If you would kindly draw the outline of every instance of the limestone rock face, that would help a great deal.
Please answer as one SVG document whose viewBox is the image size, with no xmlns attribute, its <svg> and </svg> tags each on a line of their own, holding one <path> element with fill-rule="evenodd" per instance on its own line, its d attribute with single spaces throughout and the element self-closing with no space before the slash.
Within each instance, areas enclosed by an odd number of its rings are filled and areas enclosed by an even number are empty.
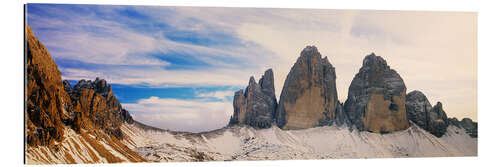
<svg viewBox="0 0 500 167">
<path fill-rule="evenodd" d="M 344 105 L 345 111 L 353 125 L 354 125 L 360 130 L 365 130 L 380 133 L 384 133 L 407 129 L 410 126 L 407 118 L 405 103 L 406 99 L 406 88 L 404 82 L 397 72 L 389 67 L 383 58 L 372 53 L 364 58 L 363 65 L 355 76 L 349 87 L 348 98 Z"/>
<path fill-rule="evenodd" d="M 471 137 L 477 138 L 478 134 L 478 126 L 477 122 L 472 121 L 470 118 L 463 118 L 460 122 L 461 125 Z"/>
<path fill-rule="evenodd" d="M 64 83 L 67 91 L 70 96 L 76 111 L 76 120 L 74 124 L 77 128 L 74 129 L 90 129 L 95 128 L 102 129 L 107 133 L 112 135 L 120 139 L 123 137 L 119 127 L 123 122 L 132 123 L 133 120 L 128 111 L 124 110 L 114 94 L 110 85 L 103 79 L 96 78 L 94 81 L 88 80 L 80 80 L 71 90 L 71 86 L 66 80 Z"/>
<path fill-rule="evenodd" d="M 406 97 L 406 107 L 408 119 L 427 131 L 436 136 L 440 137 L 446 133 L 449 122 L 446 113 L 443 111 L 441 102 L 439 102 L 432 108 L 426 96 L 422 92 L 418 91 L 413 91 L 408 93 Z"/>
<path fill-rule="evenodd" d="M 26 61 L 26 74 L 27 78 L 26 97 L 27 108 L 26 113 L 26 137 L 28 146 L 47 145 L 51 146 L 57 141 L 62 141 L 65 127 L 70 127 L 78 133 L 83 129 L 95 136 L 102 135 L 101 131 L 116 137 L 122 140 L 122 133 L 119 127 L 123 122 L 132 123 L 133 120 L 128 111 L 122 109 L 121 105 L 114 95 L 110 85 L 104 80 L 98 78 L 94 81 L 81 80 L 73 89 L 68 81 L 61 81 L 61 74 L 56 64 L 47 50 L 44 46 L 34 35 L 30 27 L 26 25 L 26 46 L 27 50 Z"/>
<path fill-rule="evenodd" d="M 229 125 L 241 124 L 245 124 L 257 128 L 267 128 L 271 127 L 274 122 L 274 116 L 277 105 L 277 101 L 275 95 L 274 82 L 274 78 L 272 69 L 267 69 L 259 82 L 260 83 L 256 83 L 253 76 L 250 78 L 249 83 L 245 91 L 241 90 L 235 92 L 233 103 L 234 111 L 233 116 L 230 118 Z"/>
<path fill-rule="evenodd" d="M 421 92 L 417 90 L 411 92 L 406 95 L 406 110 L 408 119 L 413 122 L 420 127 L 428 131 L 429 127 L 429 121 L 430 123 L 429 114 L 432 110 L 432 106 L 425 95 Z"/>
<path fill-rule="evenodd" d="M 465 130 L 469 135 L 470 136 L 474 138 L 477 138 L 478 134 L 478 123 L 473 121 L 469 118 L 463 118 L 460 122 L 457 118 L 453 117 L 454 118 L 448 118 L 448 122 L 451 127 L 452 125 L 458 127 L 465 129 Z"/>
<path fill-rule="evenodd" d="M 61 141 L 63 137 L 64 121 L 69 120 L 68 113 L 70 109 L 71 101 L 68 95 L 65 93 L 63 84 L 61 81 L 61 74 L 51 56 L 45 47 L 34 35 L 30 27 L 26 25 L 26 46 L 27 50 L 26 61 L 26 78 L 27 76 L 26 99 L 27 106 L 26 115 L 26 135 L 28 145 L 51 145 L 56 141 Z"/>
<path fill-rule="evenodd" d="M 332 123 L 341 124 L 347 122 L 337 96 L 335 68 L 331 65 L 326 57 L 322 58 L 318 50 L 315 46 L 307 46 L 302 52 L 286 78 L 280 97 L 279 105 L 277 110 L 276 117 L 277 125 L 283 129 L 301 129 L 334 124 Z"/>
<path fill-rule="evenodd" d="M 446 133 L 448 125 L 449 125 L 448 120 L 448 118 L 442 107 L 442 103 L 441 102 L 437 102 L 437 103 L 432 109 L 429 114 L 429 121 L 427 129 L 430 133 L 436 135 L 434 136 L 440 137 Z"/>
</svg>

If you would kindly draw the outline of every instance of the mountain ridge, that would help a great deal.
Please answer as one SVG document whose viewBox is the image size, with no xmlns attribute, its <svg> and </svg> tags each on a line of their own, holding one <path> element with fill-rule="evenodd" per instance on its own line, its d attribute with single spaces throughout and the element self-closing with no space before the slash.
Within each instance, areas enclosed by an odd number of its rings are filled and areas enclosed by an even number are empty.
<svg viewBox="0 0 500 167">
<path fill-rule="evenodd" d="M 93 83 L 82 81 L 72 89 L 67 81 L 62 81 L 60 72 L 52 57 L 43 44 L 37 39 L 29 26 L 25 24 L 26 42 L 26 73 L 27 77 L 25 121 L 26 156 L 25 163 L 31 164 L 58 163 L 93 163 L 142 162 L 147 161 L 120 142 L 124 137 L 120 127 L 123 123 L 127 124 L 133 121 L 127 111 L 122 109 L 120 104 L 112 92 L 110 85 L 107 85 L 105 80 L 96 79 Z"/>
<path fill-rule="evenodd" d="M 379 157 L 458 156 L 477 155 L 477 123 L 467 118 L 460 120 L 447 117 L 440 102 L 424 113 L 437 113 L 437 119 L 419 116 L 406 120 L 408 124 L 389 131 L 382 129 L 371 129 L 369 124 L 361 124 L 348 117 L 351 110 L 346 108 L 347 103 L 342 103 L 338 100 L 335 69 L 330 63 L 327 57 L 323 57 L 315 46 L 306 46 L 290 71 L 278 103 L 275 96 L 274 77 L 272 69 L 266 70 L 258 83 L 251 77 L 245 91 L 241 90 L 235 93 L 234 106 L 234 113 L 226 127 L 206 132 L 195 133 L 166 130 L 146 125 L 133 119 L 129 112 L 121 106 L 114 94 L 111 85 L 103 79 L 81 80 L 73 86 L 67 81 L 62 79 L 56 63 L 45 47 L 35 36 L 30 27 L 26 24 L 26 73 L 27 77 L 26 96 L 27 106 L 25 112 L 26 164 L 72 163 L 100 163 L 186 161 L 290 159 L 356 158 Z M 410 99 L 405 99 L 403 104 L 394 101 L 395 94 L 407 95 L 404 83 L 398 74 L 388 66 L 384 59 L 372 53 L 365 58 L 358 79 L 363 87 L 358 90 L 379 94 L 383 90 L 380 98 L 389 112 L 407 110 Z M 433 123 L 431 128 L 421 128 L 417 122 L 428 119 Z M 381 86 L 389 82 L 399 84 L 401 79 L 402 87 Z M 369 97 L 365 105 L 378 105 L 382 103 L 377 101 L 371 103 Z M 352 117 L 360 120 L 371 118 L 361 115 Z M 380 77 L 376 77 L 380 71 L 388 72 Z M 412 145 L 415 143 L 422 143 L 422 147 Z M 353 150 L 344 151 L 346 146 Z M 370 79 L 365 82 L 362 76 Z M 407 111 L 403 116 L 410 117 Z M 338 139 L 344 142 L 332 142 Z M 343 140 L 350 138 L 356 141 Z M 465 142 L 462 146 L 458 141 Z M 377 142 L 385 140 L 389 142 Z"/>
</svg>

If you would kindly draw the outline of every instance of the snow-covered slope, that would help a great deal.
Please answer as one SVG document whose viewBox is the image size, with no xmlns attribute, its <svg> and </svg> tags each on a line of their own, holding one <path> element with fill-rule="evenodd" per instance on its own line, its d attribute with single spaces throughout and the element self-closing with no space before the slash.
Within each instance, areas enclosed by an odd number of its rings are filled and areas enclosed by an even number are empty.
<svg viewBox="0 0 500 167">
<path fill-rule="evenodd" d="M 415 125 L 405 130 L 387 134 L 381 134 L 351 130 L 347 127 L 326 126 L 300 130 L 282 130 L 276 127 L 258 130 L 244 126 L 235 126 L 214 131 L 196 134 L 186 133 L 175 133 L 163 131 L 144 130 L 134 125 L 123 125 L 122 130 L 130 139 L 123 142 L 140 155 L 149 160 L 158 162 L 173 161 L 196 161 L 219 160 L 251 160 L 284 159 L 314 159 L 337 158 L 371 158 L 394 157 L 425 157 L 448 156 L 477 156 L 477 139 L 469 137 L 463 129 L 451 126 L 443 137 L 438 138 Z"/>
<path fill-rule="evenodd" d="M 85 132 L 78 134 L 73 130 L 69 128 L 65 128 L 64 139 L 61 143 L 55 143 L 53 147 L 45 146 L 27 147 L 25 156 L 27 164 L 63 164 L 86 163 L 106 163 L 129 162 L 144 162 L 146 160 L 138 155 L 117 139 L 103 134 L 99 137 L 97 137 Z"/>
</svg>

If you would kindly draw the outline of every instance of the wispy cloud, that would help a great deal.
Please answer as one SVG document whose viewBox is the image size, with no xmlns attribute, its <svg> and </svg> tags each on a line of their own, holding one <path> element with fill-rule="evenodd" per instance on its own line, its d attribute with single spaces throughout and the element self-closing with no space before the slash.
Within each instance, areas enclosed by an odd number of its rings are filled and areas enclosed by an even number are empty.
<svg viewBox="0 0 500 167">
<path fill-rule="evenodd" d="M 336 69 L 339 98 L 345 100 L 350 82 L 359 69 L 364 56 L 372 52 L 384 57 L 390 66 L 402 76 L 409 91 L 420 90 L 426 93 L 432 103 L 442 101 L 449 116 L 477 118 L 477 68 L 475 14 L 463 12 L 371 11 L 286 9 L 176 7 L 130 6 L 60 5 L 48 5 L 30 4 L 27 11 L 28 23 L 42 42 L 46 45 L 60 67 L 64 78 L 75 80 L 102 77 L 116 84 L 135 85 L 139 84 L 148 87 L 166 88 L 173 87 L 201 87 L 228 86 L 234 88 L 244 88 L 250 76 L 259 76 L 268 68 L 274 68 L 277 99 L 279 97 L 285 78 L 300 52 L 307 45 L 316 45 L 323 56 L 327 56 Z M 154 124 L 164 128 L 179 126 L 158 119 L 187 118 L 196 120 L 195 115 L 205 114 L 216 115 L 231 111 L 230 103 L 226 97 L 233 95 L 232 90 L 213 90 L 199 93 L 197 98 L 207 98 L 213 101 L 194 99 L 159 98 L 148 97 L 138 103 L 127 103 L 126 107 L 131 108 L 138 119 L 157 119 Z M 219 127 L 227 123 L 227 119 L 215 119 L 211 122 L 191 123 L 192 126 Z M 187 126 L 186 120 L 174 122 Z M 172 110 L 187 112 L 175 115 Z M 173 102 L 178 102 L 186 106 L 175 106 Z M 205 108 L 204 105 L 212 106 L 214 109 Z M 189 110 L 188 105 L 196 106 Z"/>
<path fill-rule="evenodd" d="M 234 91 L 228 90 L 224 91 L 216 91 L 203 93 L 199 93 L 198 96 L 199 97 L 213 98 L 221 100 L 225 100 L 232 99 L 232 96 L 234 96 Z"/>
<path fill-rule="evenodd" d="M 133 118 L 144 123 L 161 128 L 179 131 L 187 131 L 196 132 L 207 131 L 223 127 L 227 124 L 233 110 L 231 101 L 216 101 L 194 100 L 184 100 L 169 98 L 159 98 L 154 96 L 149 98 L 140 100 L 138 103 L 127 103 L 121 104 L 133 113 Z"/>
</svg>

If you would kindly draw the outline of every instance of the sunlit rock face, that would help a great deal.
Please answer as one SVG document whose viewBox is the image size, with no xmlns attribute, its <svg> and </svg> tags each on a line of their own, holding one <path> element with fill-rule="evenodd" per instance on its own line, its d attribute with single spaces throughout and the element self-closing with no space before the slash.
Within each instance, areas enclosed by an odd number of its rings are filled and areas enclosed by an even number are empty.
<svg viewBox="0 0 500 167">
<path fill-rule="evenodd" d="M 407 129 L 410 126 L 407 118 L 405 103 L 406 99 L 406 87 L 402 79 L 397 72 L 389 67 L 383 58 L 372 53 L 364 58 L 363 65 L 355 76 L 349 88 L 348 98 L 344 106 L 345 111 L 353 125 L 354 125 L 360 130 L 364 130 L 379 133 L 385 133 Z"/>
<path fill-rule="evenodd" d="M 61 81 L 61 74 L 56 64 L 45 47 L 34 35 L 30 27 L 26 25 L 26 47 L 27 51 L 26 56 L 26 104 L 27 108 L 26 113 L 26 136 L 27 144 L 31 146 L 40 145 L 55 145 L 53 143 L 62 141 L 64 134 L 64 122 L 70 119 L 71 100 L 64 90 L 63 84 Z"/>
<path fill-rule="evenodd" d="M 230 119 L 229 125 L 243 124 L 251 126 L 257 128 L 267 128 L 271 127 L 274 123 L 275 117 L 274 119 L 275 112 L 277 105 L 277 101 L 275 96 L 274 81 L 274 77 L 272 69 L 268 69 L 261 78 L 258 84 L 255 80 L 253 76 L 249 79 L 249 84 L 245 90 L 246 91 L 240 90 L 236 92 L 233 101 L 234 112 L 232 117 Z"/>
<path fill-rule="evenodd" d="M 122 139 L 122 133 L 119 127 L 125 122 L 132 124 L 133 120 L 128 111 L 122 108 L 112 89 L 111 85 L 107 84 L 107 80 L 97 78 L 93 81 L 89 80 L 81 80 L 72 88 L 68 81 L 63 81 L 65 89 L 70 96 L 75 108 L 75 121 L 73 125 L 77 131 L 84 129 L 91 129 L 95 128 L 104 130 L 105 132 L 118 138 L 118 139 Z"/>
<path fill-rule="evenodd" d="M 86 80 L 82 80 L 72 88 L 69 82 L 61 80 L 61 74 L 51 56 L 45 47 L 34 35 L 30 27 L 26 25 L 26 41 L 27 53 L 26 57 L 27 79 L 26 101 L 27 105 L 26 116 L 26 132 L 27 144 L 30 146 L 51 146 L 61 142 L 64 138 L 64 134 L 65 128 L 71 128 L 78 133 L 83 130 L 94 135 L 101 135 L 98 131 L 102 131 L 119 139 L 123 137 L 120 128 L 121 124 L 125 122 L 132 124 L 133 120 L 128 111 L 124 110 L 114 94 L 111 87 L 105 80 L 97 78 L 95 81 Z"/>
<path fill-rule="evenodd" d="M 280 97 L 279 104 L 276 115 L 276 121 L 278 126 L 283 129 L 303 129 L 317 126 L 330 125 L 334 123 L 339 124 L 347 122 L 344 114 L 338 99 L 336 87 L 336 78 L 335 69 L 330 63 L 326 57 L 322 58 L 318 50 L 315 46 L 307 46 L 302 52 L 286 78 Z"/>
</svg>

